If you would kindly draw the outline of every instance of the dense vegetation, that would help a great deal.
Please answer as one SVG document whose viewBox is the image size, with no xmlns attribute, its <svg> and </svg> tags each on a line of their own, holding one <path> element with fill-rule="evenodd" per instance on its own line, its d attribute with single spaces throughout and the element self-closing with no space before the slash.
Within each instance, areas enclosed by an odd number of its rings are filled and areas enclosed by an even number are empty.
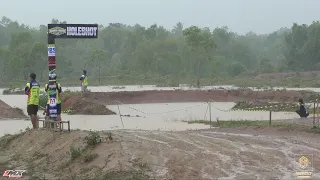
<svg viewBox="0 0 320 180">
<path fill-rule="evenodd" d="M 143 27 L 138 24 L 131 26 L 118 23 L 111 23 L 107 26 L 100 25 L 99 38 L 82 40 L 60 39 L 56 41 L 57 47 L 57 70 L 59 78 L 72 79 L 77 80 L 83 69 L 87 69 L 89 75 L 99 80 L 106 76 L 113 76 L 145 78 L 155 78 L 170 75 L 171 79 L 199 79 L 204 78 L 213 79 L 217 77 L 233 77 L 245 74 L 249 75 L 260 73 L 309 71 L 317 70 L 320 59 L 320 22 L 315 22 L 310 25 L 301 25 L 295 24 L 289 29 L 284 28 L 269 34 L 258 35 L 252 32 L 242 35 L 229 31 L 227 27 L 221 27 L 212 29 L 193 26 L 185 29 L 179 21 L 173 29 L 169 30 L 156 24 L 149 27 Z M 37 28 L 32 28 L 3 16 L 0 22 L 0 76 L 3 82 L 8 82 L 16 80 L 27 80 L 29 72 L 37 72 L 39 80 L 46 80 L 48 72 L 47 59 L 47 30 L 46 25 L 41 25 Z M 53 19 L 51 23 L 67 23 Z"/>
</svg>

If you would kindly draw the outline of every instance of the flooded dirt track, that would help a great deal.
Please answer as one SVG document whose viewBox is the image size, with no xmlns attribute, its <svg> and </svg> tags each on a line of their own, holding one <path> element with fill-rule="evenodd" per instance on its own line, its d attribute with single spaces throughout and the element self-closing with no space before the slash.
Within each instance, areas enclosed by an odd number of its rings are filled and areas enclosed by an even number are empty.
<svg viewBox="0 0 320 180">
<path fill-rule="evenodd" d="M 244 127 L 240 128 L 187 131 L 174 132 L 162 131 L 147 131 L 125 130 L 110 131 L 113 139 L 102 143 L 90 150 L 91 153 L 96 154 L 98 158 L 93 159 L 89 164 L 76 160 L 69 162 L 68 168 L 61 169 L 70 159 L 69 151 L 71 146 L 79 147 L 88 133 L 83 131 L 74 131 L 70 133 L 56 133 L 44 130 L 30 131 L 10 141 L 2 155 L 13 157 L 19 157 L 12 160 L 17 167 L 26 168 L 31 165 L 35 168 L 26 172 L 27 176 L 36 175 L 41 176 L 67 178 L 71 175 L 84 174 L 90 169 L 101 168 L 104 173 L 115 171 L 123 171 L 138 168 L 143 168 L 145 173 L 158 180 L 177 180 L 244 179 L 263 179 L 267 180 L 274 179 L 282 179 L 289 180 L 294 179 L 294 173 L 298 170 L 295 161 L 295 154 L 313 154 L 313 179 L 320 179 L 320 140 L 316 134 L 294 131 L 289 131 L 279 128 L 268 127 L 264 128 Z M 100 136 L 104 139 L 106 132 L 101 132 Z M 44 164 L 47 164 L 44 171 Z M 35 141 L 38 137 L 42 138 Z"/>
<path fill-rule="evenodd" d="M 295 163 L 294 154 L 313 154 L 315 171 L 314 177 L 320 178 L 319 170 L 320 166 L 320 158 L 319 160 L 320 147 L 318 138 L 314 135 L 306 134 L 294 136 L 287 136 L 295 134 L 292 131 L 279 136 L 275 133 L 282 130 L 278 129 L 269 129 L 270 133 L 264 132 L 265 135 L 258 136 L 260 130 L 248 129 L 249 134 L 234 134 L 230 134 L 231 129 L 227 130 L 207 131 L 200 131 L 178 132 L 173 133 L 167 132 L 152 132 L 148 131 L 144 132 L 122 132 L 121 135 L 124 140 L 135 139 L 134 144 L 128 143 L 123 144 L 124 147 L 131 149 L 138 144 L 140 148 L 132 153 L 142 156 L 148 165 L 158 164 L 152 168 L 159 179 L 165 178 L 174 179 L 214 179 L 216 178 L 229 179 L 294 179 Z"/>
</svg>

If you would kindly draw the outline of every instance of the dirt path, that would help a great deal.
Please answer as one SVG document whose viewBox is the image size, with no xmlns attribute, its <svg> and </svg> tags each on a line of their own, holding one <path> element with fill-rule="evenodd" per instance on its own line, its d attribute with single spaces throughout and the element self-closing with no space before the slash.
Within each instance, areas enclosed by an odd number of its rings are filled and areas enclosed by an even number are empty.
<svg viewBox="0 0 320 180">
<path fill-rule="evenodd" d="M 311 100 L 315 100 L 316 96 L 314 92 L 300 91 L 261 91 L 239 90 L 165 90 L 160 91 L 154 90 L 150 91 L 125 92 L 90 92 L 85 94 L 85 97 L 89 100 L 101 103 L 117 104 L 116 100 L 122 103 L 127 104 L 154 103 L 159 103 L 182 102 L 206 102 L 211 100 L 219 102 L 231 102 L 244 100 L 249 101 L 257 101 L 255 100 L 264 101 L 291 102 L 297 102 L 298 98 L 303 98 L 307 102 Z"/>
<path fill-rule="evenodd" d="M 272 179 L 276 178 L 287 179 L 294 179 L 295 167 L 295 154 L 313 154 L 314 170 L 314 179 L 320 179 L 320 142 L 319 135 L 295 131 L 290 131 L 279 128 L 265 127 L 267 128 L 243 127 L 243 128 L 194 131 L 176 132 L 146 131 L 132 131 L 128 130 L 118 131 L 111 131 L 113 140 L 105 140 L 111 135 L 107 132 L 100 132 L 102 143 L 93 148 L 87 149 L 74 160 L 70 162 L 70 147 L 83 147 L 83 141 L 89 132 L 77 131 L 61 134 L 43 130 L 29 131 L 22 135 L 16 136 L 6 143 L 3 154 L 7 157 L 11 157 L 10 161 L 13 169 L 27 169 L 25 177 L 33 178 L 43 176 L 49 178 L 57 177 L 70 179 L 76 175 L 78 179 L 90 177 L 97 178 L 102 176 L 111 178 L 124 179 L 135 174 L 135 178 L 143 180 L 148 179 L 145 175 L 161 180 L 166 179 L 178 180 L 193 179 Z M 84 162 L 90 154 L 96 157 L 92 161 Z M 4 143 L 4 137 L 0 142 Z"/>
<path fill-rule="evenodd" d="M 25 118 L 27 117 L 23 112 L 22 110 L 15 108 L 13 108 L 1 100 L 0 101 L 0 120 L 6 119 L 11 118 L 9 119 L 16 118 Z"/>
</svg>

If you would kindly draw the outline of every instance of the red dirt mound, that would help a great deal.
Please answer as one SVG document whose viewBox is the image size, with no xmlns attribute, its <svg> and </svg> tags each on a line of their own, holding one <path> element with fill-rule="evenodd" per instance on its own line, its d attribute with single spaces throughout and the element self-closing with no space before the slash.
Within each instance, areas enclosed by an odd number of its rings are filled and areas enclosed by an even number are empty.
<svg viewBox="0 0 320 180">
<path fill-rule="evenodd" d="M 73 110 L 68 113 L 73 114 L 93 115 L 112 115 L 116 114 L 116 113 L 108 109 L 105 105 L 89 101 L 82 97 L 76 96 L 72 96 L 62 103 L 62 110 L 65 111 L 66 111 L 70 109 Z"/>
<path fill-rule="evenodd" d="M 0 119 L 15 118 L 27 118 L 27 117 L 23 112 L 22 110 L 17 108 L 13 108 L 4 102 L 0 100 Z"/>
<path fill-rule="evenodd" d="M 121 92 L 89 92 L 85 94 L 86 99 L 92 101 L 103 104 L 117 104 L 117 101 L 126 104 L 154 103 L 186 102 L 206 102 L 212 100 L 212 101 L 223 102 L 248 101 L 262 101 L 285 102 L 297 102 L 298 98 L 303 98 L 307 102 L 311 100 L 315 100 L 315 93 L 306 91 L 274 91 L 270 90 L 266 91 L 236 90 L 163 90 L 161 91 L 154 90 L 150 91 L 141 91 L 129 92 L 125 91 Z"/>
</svg>

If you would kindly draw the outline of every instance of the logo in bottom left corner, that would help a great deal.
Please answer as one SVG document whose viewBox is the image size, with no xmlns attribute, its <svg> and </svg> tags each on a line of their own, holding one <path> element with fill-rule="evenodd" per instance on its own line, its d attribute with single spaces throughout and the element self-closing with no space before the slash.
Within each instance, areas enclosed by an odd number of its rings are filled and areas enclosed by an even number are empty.
<svg viewBox="0 0 320 180">
<path fill-rule="evenodd" d="M 23 173 L 27 171 L 25 170 L 6 170 L 3 175 L 3 177 L 14 178 L 18 178 L 22 177 Z"/>
</svg>

